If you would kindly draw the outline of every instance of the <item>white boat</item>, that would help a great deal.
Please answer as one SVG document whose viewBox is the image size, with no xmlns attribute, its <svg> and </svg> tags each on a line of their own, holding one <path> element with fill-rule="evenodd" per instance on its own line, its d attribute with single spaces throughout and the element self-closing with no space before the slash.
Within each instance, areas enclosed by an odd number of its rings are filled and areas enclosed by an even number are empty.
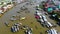
<svg viewBox="0 0 60 34">
<path fill-rule="evenodd" d="M 48 29 L 48 34 L 57 34 L 57 31 L 54 29 L 50 29 L 49 31 Z"/>
<path fill-rule="evenodd" d="M 50 27 L 54 26 L 49 22 L 47 22 L 47 25 Z"/>
<path fill-rule="evenodd" d="M 36 14 L 39 16 L 43 14 L 41 13 L 40 13 L 37 9 Z"/>
</svg>

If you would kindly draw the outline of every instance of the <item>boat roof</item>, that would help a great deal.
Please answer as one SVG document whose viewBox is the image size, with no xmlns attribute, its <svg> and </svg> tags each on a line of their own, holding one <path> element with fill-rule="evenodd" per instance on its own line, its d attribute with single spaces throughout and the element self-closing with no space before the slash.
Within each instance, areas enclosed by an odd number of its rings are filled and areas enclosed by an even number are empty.
<svg viewBox="0 0 60 34">
<path fill-rule="evenodd" d="M 50 25 L 48 26 L 53 26 L 50 22 L 46 22 Z"/>
</svg>

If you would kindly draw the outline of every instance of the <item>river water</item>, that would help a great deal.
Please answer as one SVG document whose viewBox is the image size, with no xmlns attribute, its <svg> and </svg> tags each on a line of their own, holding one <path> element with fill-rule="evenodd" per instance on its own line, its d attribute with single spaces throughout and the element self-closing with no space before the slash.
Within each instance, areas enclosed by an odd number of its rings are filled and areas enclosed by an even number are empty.
<svg viewBox="0 0 60 34">
<path fill-rule="evenodd" d="M 23 25 L 27 25 L 31 27 L 32 29 L 33 27 L 33 34 L 40 34 L 41 31 L 43 34 L 45 34 L 45 32 L 47 28 L 43 28 L 40 24 L 40 22 L 39 24 L 35 18 L 34 19 L 34 14 L 36 10 L 35 9 L 34 7 L 37 5 L 25 5 L 26 3 L 27 2 L 20 4 L 18 4 L 18 5 L 14 7 L 3 15 L 3 16 L 0 17 L 0 34 L 24 34 L 24 30 L 20 30 L 19 32 L 13 33 L 12 33 L 10 29 L 13 24 L 17 22 L 19 21 L 11 22 L 13 21 L 10 21 L 10 19 L 12 16 L 13 15 L 20 15 L 20 14 L 24 16 L 26 16 L 26 20 L 20 21 L 19 22 L 23 23 Z M 26 8 L 27 7 L 30 12 L 31 13 L 27 13 L 21 12 L 22 13 L 18 13 L 16 12 L 21 10 L 20 9 L 24 4 Z M 9 22 L 10 27 L 8 27 L 3 23 L 5 22 Z M 34 27 L 37 26 L 37 29 Z M 32 25 L 31 23 L 32 21 Z"/>
</svg>

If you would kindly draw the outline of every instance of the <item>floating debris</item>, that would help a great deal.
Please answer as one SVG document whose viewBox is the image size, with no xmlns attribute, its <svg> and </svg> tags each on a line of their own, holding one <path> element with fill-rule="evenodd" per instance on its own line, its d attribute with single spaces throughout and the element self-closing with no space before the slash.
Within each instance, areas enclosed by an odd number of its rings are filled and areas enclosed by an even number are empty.
<svg viewBox="0 0 60 34">
<path fill-rule="evenodd" d="M 17 13 L 22 13 L 19 11 L 17 11 Z"/>
<path fill-rule="evenodd" d="M 16 15 L 11 16 L 14 17 L 16 17 Z"/>
<path fill-rule="evenodd" d="M 25 17 L 21 17 L 20 20 L 25 20 L 27 18 Z"/>
<path fill-rule="evenodd" d="M 16 26 L 20 26 L 20 24 L 18 23 L 13 24 Z"/>
<path fill-rule="evenodd" d="M 21 25 L 22 25 L 22 23 L 18 23 Z"/>
<path fill-rule="evenodd" d="M 23 28 L 24 30 L 28 28 L 28 26 L 24 25 Z"/>
<path fill-rule="evenodd" d="M 17 19 L 15 18 L 10 18 L 11 21 L 15 21 Z"/>
<path fill-rule="evenodd" d="M 6 24 L 4 25 L 9 26 L 9 23 L 7 22 L 4 23 Z"/>
</svg>

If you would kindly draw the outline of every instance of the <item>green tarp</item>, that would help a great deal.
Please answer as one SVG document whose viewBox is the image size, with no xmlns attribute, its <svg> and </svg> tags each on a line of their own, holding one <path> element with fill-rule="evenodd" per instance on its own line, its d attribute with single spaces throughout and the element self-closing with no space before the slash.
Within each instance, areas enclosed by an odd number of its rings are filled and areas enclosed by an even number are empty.
<svg viewBox="0 0 60 34">
<path fill-rule="evenodd" d="M 60 5 L 58 5 L 59 10 L 60 9 Z"/>
<path fill-rule="evenodd" d="M 50 12 L 54 9 L 52 8 L 48 8 L 48 10 L 46 11 Z"/>
</svg>

